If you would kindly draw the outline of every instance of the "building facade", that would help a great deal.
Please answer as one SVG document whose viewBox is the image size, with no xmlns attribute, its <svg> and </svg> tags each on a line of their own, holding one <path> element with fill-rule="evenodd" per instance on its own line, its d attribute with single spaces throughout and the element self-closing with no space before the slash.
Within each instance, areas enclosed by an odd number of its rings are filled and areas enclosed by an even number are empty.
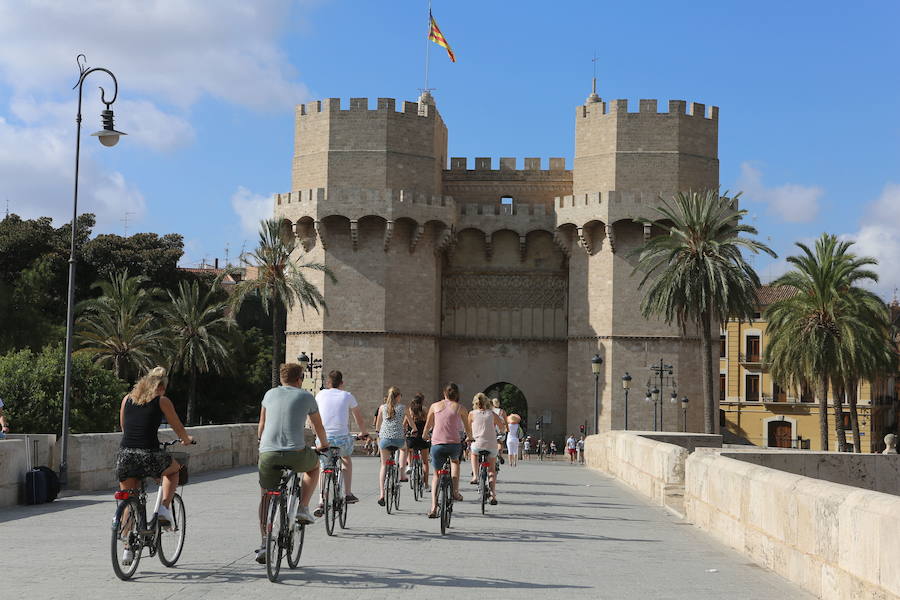
<svg viewBox="0 0 900 600">
<path fill-rule="evenodd" d="M 448 130 L 431 96 L 426 93 L 416 102 L 351 98 L 348 106 L 333 98 L 296 107 L 292 190 L 274 197 L 274 212 L 283 222 L 283 233 L 298 240 L 298 260 L 325 263 L 337 278 L 336 284 L 314 273 L 312 280 L 324 291 L 328 312 L 292 311 L 287 318 L 287 357 L 311 352 L 323 359 L 323 371 L 342 369 L 349 388 L 371 413 L 389 386 L 397 385 L 408 399 L 419 390 L 432 402 L 449 380 L 460 385 L 464 402 L 499 382 L 516 385 L 528 400 L 529 428 L 542 416 L 547 436 L 560 436 L 593 423 L 595 393 L 599 400 L 599 429 L 624 427 L 622 377 L 627 371 L 641 387 L 651 365 L 661 359 L 673 366 L 681 394 L 696 398 L 687 415 L 690 430 L 702 428 L 699 382 L 699 339 L 696 333 L 641 318 L 633 250 L 655 231 L 633 221 L 637 217 L 653 218 L 658 196 L 718 186 L 718 108 L 672 100 L 662 113 L 654 100 L 641 100 L 637 112 L 630 112 L 626 100 L 605 102 L 594 93 L 575 112 L 575 156 L 570 170 L 563 159 L 448 158 Z M 643 402 L 643 390 L 631 389 L 630 429 L 651 429 L 653 408 Z M 664 428 L 681 429 L 681 409 L 664 407 Z M 600 376 L 592 376 L 591 359 L 597 353 L 604 359 Z"/>
<path fill-rule="evenodd" d="M 719 403 L 723 429 L 744 441 L 759 446 L 821 450 L 819 426 L 820 412 L 815 391 L 811 389 L 784 389 L 771 376 L 763 356 L 768 343 L 765 310 L 767 306 L 791 293 L 789 289 L 764 286 L 758 292 L 758 310 L 752 322 L 730 321 L 720 333 L 719 356 Z M 879 452 L 884 448 L 883 439 L 885 434 L 898 432 L 898 381 L 896 375 L 871 381 L 861 380 L 857 393 L 858 411 L 862 452 Z M 829 390 L 828 429 L 830 451 L 838 448 L 834 421 L 835 412 L 830 399 L 835 390 Z M 845 398 L 843 416 L 847 442 L 851 448 L 853 443 L 850 427 L 850 417 Z"/>
</svg>

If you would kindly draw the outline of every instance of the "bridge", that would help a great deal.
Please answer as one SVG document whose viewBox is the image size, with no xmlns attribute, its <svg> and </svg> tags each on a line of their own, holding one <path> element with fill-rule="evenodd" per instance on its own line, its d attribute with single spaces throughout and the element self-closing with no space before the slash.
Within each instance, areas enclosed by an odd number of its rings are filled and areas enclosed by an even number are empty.
<svg viewBox="0 0 900 600">
<path fill-rule="evenodd" d="M 186 546 L 177 568 L 169 569 L 145 556 L 133 581 L 121 582 L 113 574 L 109 556 L 110 524 L 116 504 L 110 491 L 74 492 L 48 505 L 0 507 L 0 597 L 9 598 L 71 599 L 76 598 L 183 599 L 220 598 L 314 598 L 318 600 L 345 598 L 513 598 L 667 599 L 716 600 L 814 598 L 798 586 L 765 569 L 617 480 L 596 470 L 559 461 L 527 462 L 501 472 L 498 504 L 482 516 L 472 490 L 463 485 L 466 502 L 456 504 L 451 533 L 442 538 L 437 521 L 425 518 L 426 503 L 414 503 L 407 487 L 403 489 L 399 513 L 388 515 L 377 504 L 377 458 L 355 457 L 354 491 L 362 500 L 350 510 L 348 529 L 328 538 L 322 522 L 309 527 L 299 569 L 283 568 L 279 584 L 267 581 L 264 567 L 253 560 L 259 540 L 256 518 L 258 495 L 255 468 L 246 466 L 197 474 L 183 490 L 188 519 Z"/>
</svg>

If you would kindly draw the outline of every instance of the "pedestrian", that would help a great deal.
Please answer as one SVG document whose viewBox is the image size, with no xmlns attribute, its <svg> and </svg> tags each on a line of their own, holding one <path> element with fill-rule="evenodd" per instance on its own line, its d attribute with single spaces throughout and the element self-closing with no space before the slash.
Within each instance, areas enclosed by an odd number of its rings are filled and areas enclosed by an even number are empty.
<svg viewBox="0 0 900 600">
<path fill-rule="evenodd" d="M 520 445 L 519 438 L 521 417 L 517 414 L 512 414 L 507 417 L 508 433 L 506 443 L 508 453 L 511 467 L 516 467 L 518 458 L 519 446 Z"/>
<path fill-rule="evenodd" d="M 551 456 L 555 455 L 557 451 L 557 447 L 555 441 L 551 439 L 549 446 L 549 453 Z"/>
<path fill-rule="evenodd" d="M 399 468 L 402 475 L 400 481 L 408 481 L 404 469 L 404 461 L 402 457 L 405 453 L 406 441 L 405 432 L 403 427 L 406 414 L 406 407 L 400 403 L 402 396 L 400 390 L 396 387 L 390 387 L 384 402 L 380 407 L 376 419 L 376 426 L 379 430 L 379 446 L 381 458 L 381 463 L 379 473 L 379 489 L 380 493 L 377 503 L 381 506 L 385 506 L 384 489 L 384 484 L 386 465 L 391 455 L 391 448 L 401 451 L 401 456 Z"/>
<path fill-rule="evenodd" d="M 577 443 L 574 434 L 570 434 L 566 441 L 566 448 L 569 459 L 570 464 L 575 464 L 577 457 Z"/>
<path fill-rule="evenodd" d="M 584 449 L 585 443 L 585 438 L 583 434 L 577 442 L 577 446 L 579 461 L 580 465 L 585 463 Z"/>
<path fill-rule="evenodd" d="M 0 399 L 0 439 L 5 439 L 6 435 L 10 430 L 8 424 L 8 420 L 3 411 L 4 403 L 2 399 Z"/>
<path fill-rule="evenodd" d="M 523 446 L 523 460 L 528 461 L 530 460 L 530 456 L 532 448 L 532 441 L 531 436 L 527 436 L 524 441 Z"/>
</svg>

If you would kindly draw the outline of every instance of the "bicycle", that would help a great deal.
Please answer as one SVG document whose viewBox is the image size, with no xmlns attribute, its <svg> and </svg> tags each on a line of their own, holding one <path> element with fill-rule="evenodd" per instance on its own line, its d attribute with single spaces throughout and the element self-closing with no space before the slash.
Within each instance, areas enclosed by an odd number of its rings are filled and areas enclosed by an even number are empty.
<svg viewBox="0 0 900 600">
<path fill-rule="evenodd" d="M 346 497 L 344 489 L 344 479 L 340 452 L 340 448 L 331 447 L 326 450 L 327 461 L 323 470 L 322 499 L 326 531 L 329 536 L 333 536 L 336 521 L 342 529 L 346 528 L 347 518 L 349 506 L 346 501 Z"/>
<path fill-rule="evenodd" d="M 112 522 L 111 555 L 114 573 L 122 580 L 129 580 L 137 570 L 144 549 L 147 548 L 150 556 L 158 555 L 161 563 L 167 567 L 174 567 L 182 553 L 186 532 L 186 515 L 183 501 L 179 493 L 174 494 L 170 509 L 173 518 L 167 525 L 161 524 L 158 518 L 158 512 L 162 502 L 162 486 L 158 489 L 151 518 L 147 519 L 147 505 L 146 478 L 141 478 L 139 489 L 129 489 L 116 491 L 114 496 L 118 503 L 114 518 Z M 161 444 L 162 449 L 180 443 L 180 438 Z M 183 467 L 187 467 L 187 454 L 180 459 Z"/>
<path fill-rule="evenodd" d="M 438 497 L 441 534 L 445 536 L 451 522 L 453 507 L 453 495 L 451 471 L 450 459 L 446 458 L 442 468 L 436 471 L 439 477 L 439 488 Z"/>
<path fill-rule="evenodd" d="M 281 468 L 282 472 L 278 488 L 266 491 L 269 501 L 268 515 L 266 523 L 266 569 L 268 579 L 273 582 L 277 581 L 283 556 L 287 556 L 288 566 L 293 569 L 298 566 L 304 543 L 306 524 L 297 522 L 297 515 L 302 489 L 302 474 L 298 474 L 289 466 L 275 464 L 275 468 Z M 325 453 L 318 450 L 313 450 L 320 455 Z"/>
<path fill-rule="evenodd" d="M 391 514 L 392 508 L 399 510 L 399 499 L 400 495 L 399 476 L 399 471 L 396 462 L 396 453 L 399 448 L 395 446 L 389 446 L 384 449 L 390 450 L 390 456 L 385 462 L 385 472 L 383 485 L 384 487 L 384 497 L 386 510 L 387 514 Z"/>
<path fill-rule="evenodd" d="M 410 453 L 410 466 L 411 470 L 409 479 L 409 483 L 413 493 L 414 502 L 424 497 L 424 473 L 420 450 L 412 450 Z"/>
<path fill-rule="evenodd" d="M 488 451 L 482 450 L 478 452 L 479 465 L 478 490 L 481 501 L 481 512 L 485 515 L 485 505 L 489 502 L 490 494 L 489 475 L 488 471 L 490 464 L 488 461 L 490 454 Z"/>
</svg>

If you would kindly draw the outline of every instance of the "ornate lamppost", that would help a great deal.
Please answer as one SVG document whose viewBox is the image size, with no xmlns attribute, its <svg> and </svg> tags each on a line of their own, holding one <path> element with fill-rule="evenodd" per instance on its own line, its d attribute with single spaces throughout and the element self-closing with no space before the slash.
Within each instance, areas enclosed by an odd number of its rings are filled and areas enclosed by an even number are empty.
<svg viewBox="0 0 900 600">
<path fill-rule="evenodd" d="M 591 368 L 595 378 L 595 389 L 594 406 L 593 421 L 594 429 L 593 433 L 599 433 L 599 378 L 601 371 L 603 360 L 599 354 L 595 354 L 591 361 Z"/>
<path fill-rule="evenodd" d="M 685 396 L 681 399 L 683 422 L 683 432 L 687 432 L 686 425 L 687 413 L 689 400 L 687 396 Z"/>
<path fill-rule="evenodd" d="M 101 102 L 106 105 L 106 109 L 101 111 L 102 129 L 90 135 L 97 137 L 102 145 L 109 147 L 116 145 L 121 135 L 127 135 L 114 129 L 114 115 L 111 107 L 117 98 L 118 88 L 116 77 L 109 69 L 97 67 L 89 69 L 84 62 L 87 58 L 80 53 L 76 59 L 79 69 L 79 79 L 73 89 L 78 89 L 78 106 L 76 118 L 76 143 L 74 189 L 68 276 L 65 359 L 60 467 L 59 479 L 62 487 L 67 485 L 68 464 L 67 462 L 71 392 L 74 313 L 74 300 L 76 265 L 75 245 L 77 232 L 79 167 L 80 163 L 80 141 L 82 114 L 83 85 L 88 75 L 97 72 L 106 73 L 113 80 L 113 94 L 110 100 L 106 100 L 105 91 L 101 86 Z"/>
<path fill-rule="evenodd" d="M 308 357 L 305 352 L 301 352 L 301 354 L 297 357 L 297 361 L 304 370 L 307 371 L 312 379 L 313 388 L 315 388 L 315 371 L 317 370 L 321 371 L 323 364 L 321 358 L 315 359 L 314 355 L 311 351 Z M 324 381 L 321 381 L 320 389 L 324 389 Z"/>
<path fill-rule="evenodd" d="M 622 378 L 622 384 L 624 392 L 624 430 L 628 430 L 628 396 L 631 385 L 632 377 L 627 371 Z"/>
</svg>

